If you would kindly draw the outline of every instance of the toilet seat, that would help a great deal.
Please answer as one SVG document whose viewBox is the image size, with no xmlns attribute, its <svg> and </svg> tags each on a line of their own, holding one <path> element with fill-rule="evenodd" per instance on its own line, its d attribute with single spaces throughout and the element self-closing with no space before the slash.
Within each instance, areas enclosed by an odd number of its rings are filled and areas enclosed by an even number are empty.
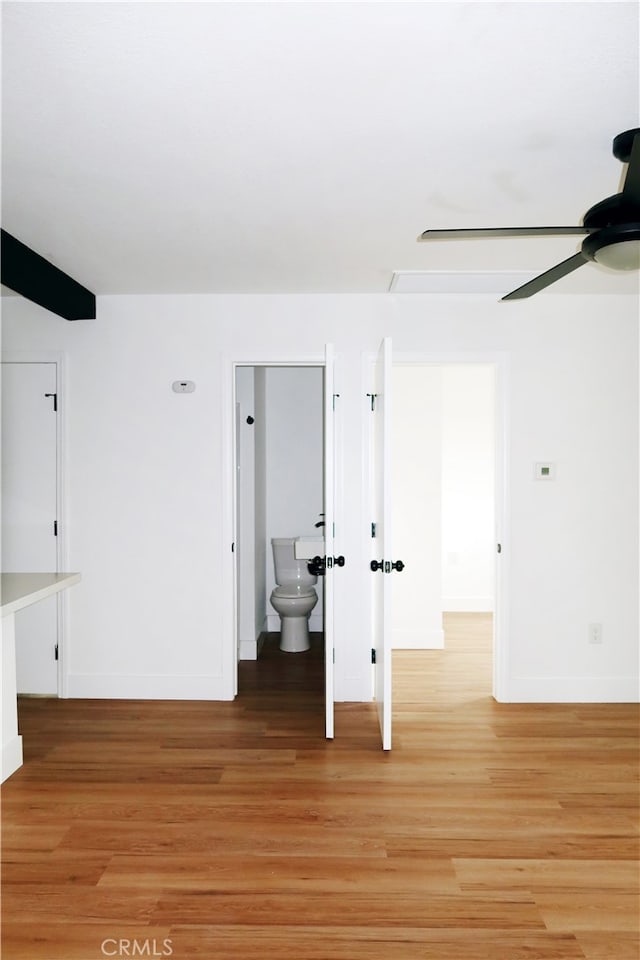
<svg viewBox="0 0 640 960">
<path fill-rule="evenodd" d="M 305 598 L 317 596 L 315 588 L 305 585 L 288 584 L 290 585 L 284 585 L 276 586 L 272 592 L 272 596 L 286 599 Z"/>
</svg>

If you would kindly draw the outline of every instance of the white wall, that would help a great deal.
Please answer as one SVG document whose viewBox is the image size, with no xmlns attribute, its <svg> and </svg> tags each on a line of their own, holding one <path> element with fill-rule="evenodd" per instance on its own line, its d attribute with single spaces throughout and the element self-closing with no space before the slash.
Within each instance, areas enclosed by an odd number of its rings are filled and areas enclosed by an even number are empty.
<svg viewBox="0 0 640 960">
<path fill-rule="evenodd" d="M 495 486 L 495 369 L 491 366 L 480 364 L 442 366 L 442 610 L 458 612 L 494 610 L 494 573 L 496 553 L 494 490 Z"/>
<path fill-rule="evenodd" d="M 501 354 L 508 362 L 508 528 L 503 533 L 503 563 L 508 564 L 509 603 L 505 624 L 505 700 L 627 700 L 637 697 L 638 637 L 638 328 L 638 298 L 546 294 L 512 305 L 485 296 L 128 296 L 99 298 L 97 320 L 69 323 L 17 298 L 4 303 L 3 350 L 63 353 L 67 361 L 64 400 L 69 568 L 82 571 L 83 581 L 69 593 L 68 690 L 74 696 L 231 697 L 229 608 L 231 591 L 230 451 L 233 442 L 230 361 L 298 361 L 322 363 L 324 341 L 334 341 L 343 447 L 341 457 L 342 490 L 337 505 L 336 550 L 348 559 L 336 582 L 336 690 L 339 700 L 370 698 L 368 511 L 362 485 L 369 380 L 366 361 L 384 335 L 392 335 L 397 358 L 420 358 L 465 353 Z M 545 484 L 532 480 L 533 463 L 545 459 L 557 462 L 557 481 Z M 184 377 L 197 381 L 195 394 L 173 395 L 171 381 Z M 588 644 L 587 627 L 590 622 L 603 623 L 603 644 Z"/>
</svg>

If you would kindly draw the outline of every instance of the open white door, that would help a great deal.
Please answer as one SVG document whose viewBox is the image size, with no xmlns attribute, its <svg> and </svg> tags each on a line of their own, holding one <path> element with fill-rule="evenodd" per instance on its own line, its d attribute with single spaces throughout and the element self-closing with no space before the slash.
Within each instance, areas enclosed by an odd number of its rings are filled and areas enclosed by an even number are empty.
<svg viewBox="0 0 640 960">
<path fill-rule="evenodd" d="M 391 517 L 391 457 L 390 453 L 391 429 L 391 379 L 392 347 L 390 337 L 382 341 L 374 369 L 374 380 L 373 391 L 370 396 L 372 416 L 372 449 L 371 466 L 373 519 L 371 568 L 373 579 L 373 632 L 374 692 L 381 732 L 383 750 L 390 750 L 392 738 L 391 582 L 391 573 L 395 566 L 392 562 Z"/>
<path fill-rule="evenodd" d="M 334 552 L 335 454 L 335 437 L 334 418 L 335 414 L 334 377 L 334 349 L 332 344 L 325 344 L 324 393 L 324 525 L 325 551 L 324 606 L 325 710 L 325 735 L 331 740 L 334 736 L 334 570 L 333 558 Z"/>
</svg>

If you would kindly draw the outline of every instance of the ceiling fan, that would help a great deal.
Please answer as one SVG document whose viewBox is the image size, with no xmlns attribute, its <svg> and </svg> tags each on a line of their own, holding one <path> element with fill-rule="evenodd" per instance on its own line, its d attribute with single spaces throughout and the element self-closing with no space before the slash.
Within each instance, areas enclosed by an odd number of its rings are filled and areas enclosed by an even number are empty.
<svg viewBox="0 0 640 960">
<path fill-rule="evenodd" d="M 530 297 L 591 260 L 617 270 L 640 269 L 640 127 L 621 133 L 613 139 L 613 155 L 623 163 L 629 163 L 622 191 L 601 201 L 589 209 L 583 219 L 583 226 L 567 227 L 521 227 L 462 229 L 428 229 L 421 234 L 419 240 L 541 236 L 586 235 L 579 252 L 551 268 L 503 297 L 504 301 Z"/>
</svg>

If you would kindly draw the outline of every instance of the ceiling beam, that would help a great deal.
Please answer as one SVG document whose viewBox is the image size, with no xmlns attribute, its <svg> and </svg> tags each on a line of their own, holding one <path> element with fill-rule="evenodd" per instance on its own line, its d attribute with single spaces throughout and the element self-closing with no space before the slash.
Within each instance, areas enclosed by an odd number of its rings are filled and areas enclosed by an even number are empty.
<svg viewBox="0 0 640 960">
<path fill-rule="evenodd" d="M 94 294 L 4 230 L 1 230 L 0 262 L 2 284 L 19 294 L 67 320 L 96 319 L 96 299 Z"/>
</svg>

